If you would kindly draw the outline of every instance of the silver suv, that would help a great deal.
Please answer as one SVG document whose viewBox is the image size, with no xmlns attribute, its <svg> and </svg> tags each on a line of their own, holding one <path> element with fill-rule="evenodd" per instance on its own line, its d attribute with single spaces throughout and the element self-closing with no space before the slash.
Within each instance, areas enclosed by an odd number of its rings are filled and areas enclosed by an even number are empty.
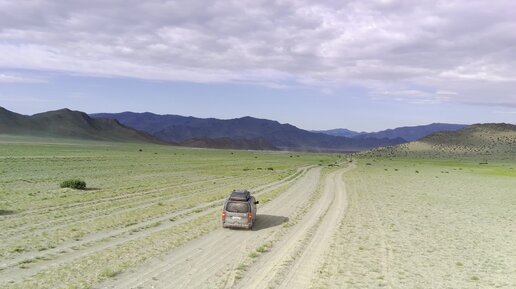
<svg viewBox="0 0 516 289">
<path fill-rule="evenodd" d="M 223 228 L 243 228 L 252 229 L 256 219 L 256 214 L 257 210 L 256 206 L 260 202 L 255 200 L 254 196 L 251 196 L 250 192 L 246 190 L 234 190 L 226 200 L 223 207 L 222 214 L 222 224 Z"/>
</svg>

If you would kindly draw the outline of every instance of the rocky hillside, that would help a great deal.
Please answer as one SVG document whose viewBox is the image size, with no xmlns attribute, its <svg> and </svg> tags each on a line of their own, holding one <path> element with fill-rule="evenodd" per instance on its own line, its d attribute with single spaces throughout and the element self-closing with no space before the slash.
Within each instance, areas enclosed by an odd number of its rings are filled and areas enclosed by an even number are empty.
<svg viewBox="0 0 516 289">
<path fill-rule="evenodd" d="M 501 123 L 491 123 L 489 124 L 478 124 L 472 125 L 457 131 L 435 133 L 416 141 L 391 147 L 374 150 L 368 154 L 375 156 L 416 156 L 435 157 L 439 158 L 452 156 L 463 157 L 476 158 L 480 160 L 501 159 L 516 159 L 516 125 Z"/>
</svg>

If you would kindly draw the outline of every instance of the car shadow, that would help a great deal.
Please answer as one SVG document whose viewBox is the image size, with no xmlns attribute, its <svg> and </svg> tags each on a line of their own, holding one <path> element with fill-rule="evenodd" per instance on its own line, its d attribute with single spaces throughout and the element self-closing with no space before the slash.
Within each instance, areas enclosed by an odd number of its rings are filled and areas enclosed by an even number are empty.
<svg viewBox="0 0 516 289">
<path fill-rule="evenodd" d="M 273 227 L 278 226 L 285 223 L 289 221 L 288 217 L 272 215 L 261 214 L 257 214 L 255 223 L 256 222 L 253 227 L 253 231 L 257 231 Z"/>
</svg>

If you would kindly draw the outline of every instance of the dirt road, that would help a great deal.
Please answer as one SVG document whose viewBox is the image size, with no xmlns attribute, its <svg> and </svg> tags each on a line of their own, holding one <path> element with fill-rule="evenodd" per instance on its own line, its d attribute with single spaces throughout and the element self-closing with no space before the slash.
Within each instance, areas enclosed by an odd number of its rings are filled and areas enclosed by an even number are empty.
<svg viewBox="0 0 516 289">
<path fill-rule="evenodd" d="M 272 201 L 259 207 L 257 222 L 253 231 L 239 230 L 219 229 L 188 243 L 157 260 L 153 260 L 135 270 L 123 273 L 95 287 L 96 288 L 307 288 L 316 275 L 339 223 L 344 216 L 347 204 L 345 188 L 342 177 L 343 172 L 352 168 L 352 164 L 349 168 L 337 170 L 323 175 L 320 168 L 312 168 L 290 188 Z"/>
</svg>

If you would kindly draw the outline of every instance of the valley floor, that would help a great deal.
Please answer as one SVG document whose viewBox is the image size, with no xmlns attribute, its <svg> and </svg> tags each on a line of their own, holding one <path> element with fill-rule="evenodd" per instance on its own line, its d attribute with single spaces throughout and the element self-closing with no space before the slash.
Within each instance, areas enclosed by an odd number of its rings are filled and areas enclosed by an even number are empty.
<svg viewBox="0 0 516 289">
<path fill-rule="evenodd" d="M 0 223 L 1 245 L 0 288 L 375 288 L 516 288 L 516 233 L 514 223 L 516 208 L 516 162 L 482 165 L 476 163 L 402 159 L 358 159 L 350 163 L 335 155 L 239 152 L 164 148 L 159 146 L 145 146 L 142 153 L 137 146 L 61 144 L 19 145 L 0 143 L 1 157 L 10 164 L 11 172 L 5 169 L 0 183 L 2 192 Z M 257 222 L 253 231 L 222 229 L 219 222 L 221 202 L 230 189 L 244 186 L 250 187 L 260 201 Z M 54 188 L 60 174 L 67 176 L 86 174 L 97 188 L 82 193 Z"/>
</svg>

